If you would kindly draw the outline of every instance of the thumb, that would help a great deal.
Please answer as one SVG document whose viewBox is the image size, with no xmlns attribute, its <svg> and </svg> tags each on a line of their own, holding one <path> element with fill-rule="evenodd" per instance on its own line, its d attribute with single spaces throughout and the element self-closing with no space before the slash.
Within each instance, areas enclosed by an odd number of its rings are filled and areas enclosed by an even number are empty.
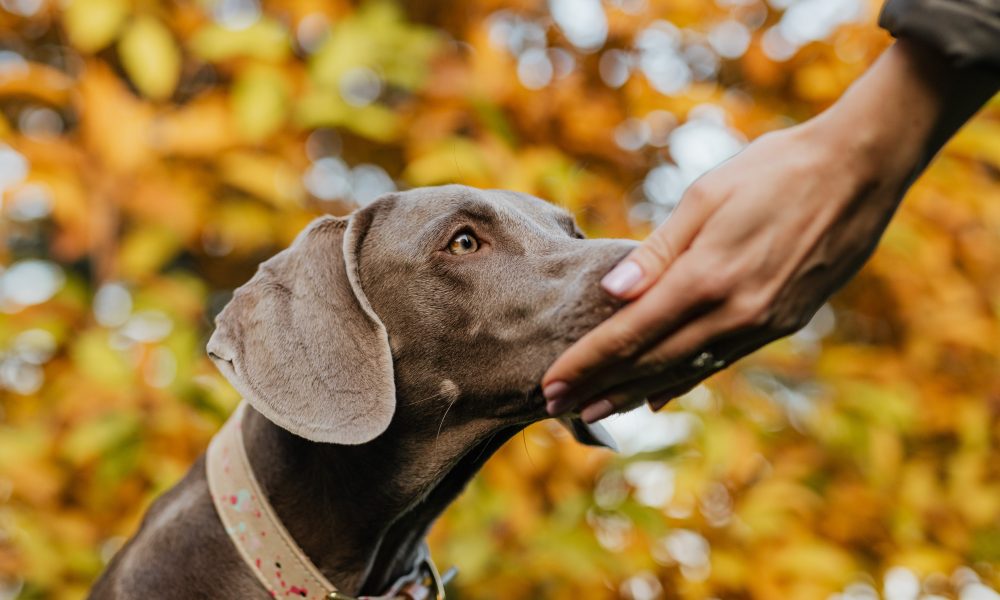
<svg viewBox="0 0 1000 600">
<path fill-rule="evenodd" d="M 609 294 L 623 300 L 631 300 L 641 295 L 659 278 L 689 245 L 699 230 L 707 215 L 694 207 L 696 203 L 689 201 L 682 201 L 666 221 L 657 227 L 646 240 L 613 268 L 601 281 L 601 286 Z"/>
</svg>

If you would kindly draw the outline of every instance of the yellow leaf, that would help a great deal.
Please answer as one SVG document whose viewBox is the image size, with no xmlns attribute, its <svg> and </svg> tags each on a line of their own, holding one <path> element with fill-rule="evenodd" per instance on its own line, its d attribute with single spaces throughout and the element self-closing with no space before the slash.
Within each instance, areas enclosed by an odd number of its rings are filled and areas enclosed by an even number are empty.
<svg viewBox="0 0 1000 600">
<path fill-rule="evenodd" d="M 377 104 L 371 104 L 361 107 L 347 105 L 337 94 L 326 91 L 314 90 L 297 101 L 295 117 L 298 124 L 305 128 L 342 126 L 365 138 L 386 143 L 396 140 L 401 132 L 399 115 L 393 109 Z"/>
<path fill-rule="evenodd" d="M 126 30 L 119 43 L 118 50 L 124 69 L 137 88 L 147 97 L 160 100 L 168 98 L 173 92 L 179 79 L 181 67 L 181 54 L 169 29 L 153 17 L 138 17 Z"/>
<path fill-rule="evenodd" d="M 422 186 L 456 182 L 461 182 L 473 185 L 488 185 L 490 177 L 489 167 L 479 147 L 469 140 L 461 138 L 453 138 L 441 142 L 429 151 L 411 161 L 404 173 L 404 178 L 414 185 Z"/>
<path fill-rule="evenodd" d="M 963 128 L 946 146 L 946 151 L 972 158 L 991 164 L 995 168 L 1000 168 L 1000 124 L 983 119 L 979 119 Z"/>
<path fill-rule="evenodd" d="M 287 83 L 280 70 L 261 65 L 246 69 L 239 77 L 233 87 L 231 101 L 238 129 L 244 138 L 253 142 L 259 142 L 279 129 L 285 121 L 288 108 L 289 92 Z"/>
<path fill-rule="evenodd" d="M 123 413 L 110 413 L 80 424 L 72 430 L 62 443 L 61 452 L 64 459 L 77 466 L 81 466 L 98 458 L 121 443 L 129 437 L 136 434 L 138 422 L 135 415 Z"/>
<path fill-rule="evenodd" d="M 108 332 L 100 330 L 91 330 L 78 337 L 71 350 L 71 354 L 76 370 L 94 381 L 112 387 L 123 387 L 132 381 L 134 373 L 120 352 L 115 351 L 109 344 Z"/>
<path fill-rule="evenodd" d="M 20 428 L 5 427 L 0 428 L 0 473 L 14 485 L 18 495 L 32 502 L 41 504 L 50 502 L 58 493 L 62 479 L 57 469 L 48 460 L 48 454 L 51 443 L 51 435 L 40 427 L 31 426 Z"/>
<path fill-rule="evenodd" d="M 258 202 L 231 200 L 218 202 L 208 234 L 215 239 L 217 245 L 237 255 L 249 255 L 273 244 L 275 236 L 274 232 L 275 222 L 272 215 L 265 206 Z"/>
<path fill-rule="evenodd" d="M 202 157 L 209 157 L 239 143 L 225 97 L 221 94 L 213 93 L 199 97 L 158 118 L 153 125 L 153 136 L 158 142 L 158 147 L 166 154 Z"/>
<path fill-rule="evenodd" d="M 119 267 L 120 273 L 124 278 L 132 280 L 145 278 L 159 269 L 167 261 L 174 256 L 180 247 L 181 241 L 175 233 L 164 227 L 140 227 L 129 232 L 123 241 L 119 257 L 120 262 Z"/>
<path fill-rule="evenodd" d="M 820 102 L 827 102 L 836 99 L 842 91 L 842 86 L 829 65 L 822 63 L 813 63 L 796 72 L 793 78 L 795 91 L 803 99 Z"/>
<path fill-rule="evenodd" d="M 67 6 L 63 15 L 63 22 L 70 40 L 76 47 L 85 52 L 93 53 L 103 48 L 112 42 L 118 34 L 128 14 L 128 7 L 125 0 L 72 0 Z"/>
<path fill-rule="evenodd" d="M 906 567 L 914 571 L 919 575 L 926 575 L 936 572 L 949 572 L 960 564 L 957 556 L 949 549 L 927 544 L 919 544 L 900 549 L 896 554 L 890 556 L 888 562 L 895 565 Z"/>
<path fill-rule="evenodd" d="M 86 148 L 95 153 L 111 171 L 131 171 L 136 169 L 152 156 L 152 148 L 149 142 L 150 125 L 153 117 L 152 106 L 142 102 L 127 90 L 120 79 L 103 62 L 90 61 L 78 86 L 82 106 L 81 115 L 81 126 Z"/>
<path fill-rule="evenodd" d="M 30 96 L 47 103 L 59 105 L 64 104 L 68 99 L 73 83 L 73 79 L 57 69 L 47 65 L 32 62 L 22 69 L 8 69 L 0 79 L 0 97 L 7 97 Z M 0 134 L 5 129 L 0 124 Z"/>
<path fill-rule="evenodd" d="M 394 140 L 399 132 L 400 121 L 396 112 L 389 108 L 374 104 L 350 110 L 350 117 L 344 125 L 357 134 L 372 140 L 388 143 Z"/>
<path fill-rule="evenodd" d="M 284 26 L 272 19 L 262 18 L 249 27 L 237 30 L 229 29 L 216 25 L 209 26 L 199 31 L 192 39 L 189 46 L 194 53 L 205 60 L 217 62 L 237 57 L 249 57 L 269 61 L 280 61 L 288 56 L 290 48 L 288 34 Z"/>
<path fill-rule="evenodd" d="M 300 173 L 291 167 L 285 158 L 257 153 L 245 152 L 235 152 L 224 156 L 219 163 L 223 180 L 233 186 L 268 201 L 278 209 L 288 209 L 301 206 L 305 195 Z"/>
</svg>

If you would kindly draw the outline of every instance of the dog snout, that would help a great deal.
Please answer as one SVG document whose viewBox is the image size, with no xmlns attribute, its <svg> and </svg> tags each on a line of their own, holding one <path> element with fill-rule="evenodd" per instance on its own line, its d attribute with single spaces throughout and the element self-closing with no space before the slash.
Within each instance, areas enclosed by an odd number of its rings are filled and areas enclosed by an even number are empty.
<svg viewBox="0 0 1000 600">
<path fill-rule="evenodd" d="M 639 244 L 633 240 L 611 239 L 609 240 L 593 240 L 601 243 L 604 247 L 597 249 L 595 264 L 587 277 L 595 283 L 590 287 L 599 289 L 603 299 L 603 303 L 616 310 L 626 303 L 618 299 L 604 291 L 600 281 L 618 264 L 628 256 Z"/>
<path fill-rule="evenodd" d="M 629 240 L 598 239 L 582 241 L 573 265 L 568 268 L 576 275 L 563 289 L 558 318 L 561 336 L 569 342 L 574 341 L 623 307 L 627 303 L 606 292 L 601 285 L 601 281 L 608 272 L 631 252 L 638 244 Z"/>
</svg>

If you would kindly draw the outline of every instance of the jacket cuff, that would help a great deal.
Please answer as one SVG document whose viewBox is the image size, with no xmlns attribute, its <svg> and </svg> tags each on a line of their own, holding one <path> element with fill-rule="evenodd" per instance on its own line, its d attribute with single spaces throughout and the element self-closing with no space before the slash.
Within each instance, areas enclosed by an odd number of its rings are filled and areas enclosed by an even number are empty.
<svg viewBox="0 0 1000 600">
<path fill-rule="evenodd" d="M 937 48 L 958 67 L 985 67 L 995 72 L 1000 72 L 1000 0 L 888 0 L 883 6 L 878 23 L 895 37 L 912 38 Z"/>
</svg>

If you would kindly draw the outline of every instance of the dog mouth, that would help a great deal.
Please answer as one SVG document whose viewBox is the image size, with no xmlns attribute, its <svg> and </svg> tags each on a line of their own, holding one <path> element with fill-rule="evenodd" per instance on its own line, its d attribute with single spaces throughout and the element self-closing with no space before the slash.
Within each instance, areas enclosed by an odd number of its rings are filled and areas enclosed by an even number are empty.
<svg viewBox="0 0 1000 600">
<path fill-rule="evenodd" d="M 539 383 L 530 389 L 525 395 L 525 403 L 527 410 L 527 416 L 532 422 L 549 417 L 546 408 L 547 401 L 543 393 L 541 384 Z"/>
<path fill-rule="evenodd" d="M 525 426 L 549 417 L 546 410 L 546 401 L 540 384 L 519 392 L 511 392 L 497 402 L 490 412 L 491 417 L 513 425 L 520 425 Z"/>
</svg>

